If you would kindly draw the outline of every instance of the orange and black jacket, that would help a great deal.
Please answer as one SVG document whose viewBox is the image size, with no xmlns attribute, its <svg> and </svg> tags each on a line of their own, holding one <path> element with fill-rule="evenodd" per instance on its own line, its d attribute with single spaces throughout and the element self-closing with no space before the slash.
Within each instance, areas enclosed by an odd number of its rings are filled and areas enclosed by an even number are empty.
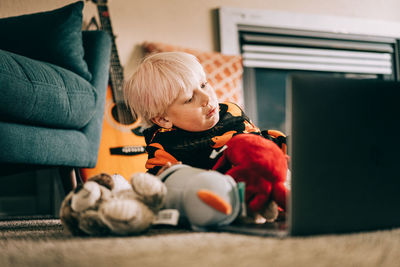
<svg viewBox="0 0 400 267">
<path fill-rule="evenodd" d="M 231 139 L 233 135 L 241 133 L 249 133 L 262 134 L 259 128 L 257 128 L 237 105 L 232 103 L 220 103 L 219 108 L 220 121 L 214 127 L 208 130 L 200 132 L 190 132 L 177 128 L 166 129 L 155 125 L 144 131 L 145 140 L 147 145 L 146 150 L 148 154 L 148 159 L 146 163 L 146 167 L 151 174 L 156 174 L 160 168 L 169 162 L 174 163 L 179 161 L 183 163 L 194 167 L 206 169 L 211 169 L 215 164 L 222 153 L 213 159 L 209 157 L 213 151 L 217 151 L 221 148 Z"/>
</svg>

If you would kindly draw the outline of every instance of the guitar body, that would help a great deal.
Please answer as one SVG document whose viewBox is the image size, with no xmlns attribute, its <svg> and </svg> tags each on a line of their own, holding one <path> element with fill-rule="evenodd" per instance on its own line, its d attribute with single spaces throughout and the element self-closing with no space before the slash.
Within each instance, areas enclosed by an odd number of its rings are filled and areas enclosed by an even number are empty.
<svg viewBox="0 0 400 267">
<path fill-rule="evenodd" d="M 113 108 L 115 108 L 115 104 L 113 100 L 111 87 L 108 86 L 106 98 L 105 114 L 104 115 L 102 135 L 100 144 L 97 164 L 95 168 L 82 168 L 80 171 L 82 177 L 84 181 L 91 177 L 100 173 L 107 173 L 111 175 L 116 173 L 121 175 L 127 179 L 129 179 L 132 174 L 138 172 L 146 172 L 145 163 L 147 159 L 147 154 L 144 150 L 146 144 L 143 136 L 139 136 L 133 133 L 133 130 L 137 128 L 140 120 L 135 121 L 133 124 L 127 125 L 122 124 L 115 120 L 113 113 Z"/>
</svg>

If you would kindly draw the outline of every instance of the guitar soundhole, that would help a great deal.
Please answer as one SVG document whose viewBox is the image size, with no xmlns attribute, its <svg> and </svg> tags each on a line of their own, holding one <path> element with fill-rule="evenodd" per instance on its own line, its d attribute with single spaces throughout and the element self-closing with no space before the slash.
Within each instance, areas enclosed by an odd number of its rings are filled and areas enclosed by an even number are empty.
<svg viewBox="0 0 400 267">
<path fill-rule="evenodd" d="M 129 125 L 137 121 L 137 116 L 134 112 L 134 114 L 132 114 L 129 108 L 124 104 L 116 104 L 112 109 L 111 111 L 112 115 L 116 121 L 124 125 Z"/>
</svg>

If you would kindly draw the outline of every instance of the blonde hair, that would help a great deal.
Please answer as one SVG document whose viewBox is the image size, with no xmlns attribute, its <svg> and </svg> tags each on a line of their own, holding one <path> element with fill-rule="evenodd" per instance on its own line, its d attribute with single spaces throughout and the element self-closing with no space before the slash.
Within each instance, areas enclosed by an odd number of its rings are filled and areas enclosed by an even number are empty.
<svg viewBox="0 0 400 267">
<path fill-rule="evenodd" d="M 182 52 L 164 52 L 160 53 L 152 54 L 145 58 L 136 71 L 125 84 L 124 90 L 124 94 L 127 105 L 141 117 L 141 124 L 144 129 L 153 126 L 152 118 L 164 115 L 168 107 L 174 102 L 181 92 L 185 92 L 193 89 L 199 86 L 201 82 L 206 82 L 206 76 L 202 66 L 198 61 L 196 57 L 190 54 Z"/>
</svg>

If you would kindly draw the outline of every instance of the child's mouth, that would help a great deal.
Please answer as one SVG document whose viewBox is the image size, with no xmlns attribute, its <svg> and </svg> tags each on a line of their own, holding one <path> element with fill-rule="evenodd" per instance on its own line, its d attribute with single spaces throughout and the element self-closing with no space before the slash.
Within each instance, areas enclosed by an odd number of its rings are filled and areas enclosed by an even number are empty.
<svg viewBox="0 0 400 267">
<path fill-rule="evenodd" d="M 216 108 L 212 108 L 208 113 L 207 116 L 208 118 L 212 117 L 215 113 L 216 112 Z"/>
</svg>

